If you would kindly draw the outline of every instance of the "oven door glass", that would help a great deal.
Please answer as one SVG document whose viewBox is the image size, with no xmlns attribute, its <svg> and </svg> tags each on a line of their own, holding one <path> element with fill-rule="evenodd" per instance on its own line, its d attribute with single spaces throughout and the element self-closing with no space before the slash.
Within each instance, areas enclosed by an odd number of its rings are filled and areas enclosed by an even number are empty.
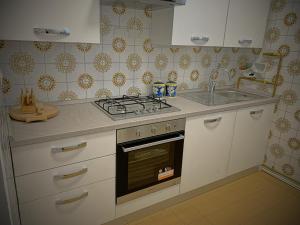
<svg viewBox="0 0 300 225">
<path fill-rule="evenodd" d="M 117 191 L 117 195 L 120 196 L 137 191 L 156 184 L 172 179 L 176 178 L 181 176 L 182 153 L 183 147 L 183 135 L 178 133 L 174 134 L 151 138 L 133 143 L 125 144 L 118 148 L 117 157 L 117 181 L 120 177 L 125 178 L 121 182 L 117 183 Z M 119 164 L 120 161 L 124 162 Z"/>
</svg>

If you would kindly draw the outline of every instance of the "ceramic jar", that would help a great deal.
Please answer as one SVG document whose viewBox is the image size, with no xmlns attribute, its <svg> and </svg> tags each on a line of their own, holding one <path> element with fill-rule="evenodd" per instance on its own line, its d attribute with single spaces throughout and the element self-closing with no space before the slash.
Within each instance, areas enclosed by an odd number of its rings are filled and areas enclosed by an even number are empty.
<svg viewBox="0 0 300 225">
<path fill-rule="evenodd" d="M 153 93 L 154 97 L 156 97 L 160 98 L 164 96 L 165 88 L 165 84 L 163 82 L 159 81 L 155 82 L 153 84 Z"/>
<path fill-rule="evenodd" d="M 176 95 L 177 83 L 172 81 L 170 81 L 166 83 L 166 96 L 169 97 L 175 97 Z"/>
</svg>

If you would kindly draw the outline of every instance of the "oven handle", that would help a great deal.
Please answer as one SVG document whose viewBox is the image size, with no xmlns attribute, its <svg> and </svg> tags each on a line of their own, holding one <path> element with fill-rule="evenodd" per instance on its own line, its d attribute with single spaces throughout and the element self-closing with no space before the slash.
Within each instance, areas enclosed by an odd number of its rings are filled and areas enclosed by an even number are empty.
<svg viewBox="0 0 300 225">
<path fill-rule="evenodd" d="M 168 143 L 184 139 L 184 135 L 181 135 L 181 134 L 177 137 L 171 138 L 159 141 L 149 143 L 135 146 L 131 147 L 129 147 L 127 148 L 122 146 L 123 152 L 128 152 L 138 150 L 140 149 L 149 147 L 162 144 Z"/>
</svg>

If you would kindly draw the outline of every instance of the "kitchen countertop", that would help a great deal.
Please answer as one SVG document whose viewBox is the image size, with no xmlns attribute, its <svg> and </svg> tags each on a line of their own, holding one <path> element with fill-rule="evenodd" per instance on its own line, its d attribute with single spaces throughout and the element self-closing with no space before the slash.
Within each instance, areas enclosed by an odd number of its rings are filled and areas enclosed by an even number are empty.
<svg viewBox="0 0 300 225">
<path fill-rule="evenodd" d="M 140 125 L 175 119 L 183 118 L 200 115 L 204 115 L 255 106 L 274 103 L 278 101 L 278 98 L 266 97 L 258 100 L 239 102 L 230 104 L 215 106 L 206 106 L 199 103 L 188 100 L 182 97 L 177 96 L 177 97 L 167 99 L 167 102 L 173 106 L 177 107 L 180 111 L 155 115 L 141 117 L 115 121 L 112 120 L 100 110 L 94 106 L 91 102 L 78 103 L 62 105 L 58 106 L 60 112 L 58 116 L 47 121 L 43 122 L 27 123 L 10 120 L 10 137 L 12 146 L 15 147 L 29 144 L 33 144 L 81 135 L 91 134 L 97 132 L 113 130 L 127 127 Z"/>
</svg>

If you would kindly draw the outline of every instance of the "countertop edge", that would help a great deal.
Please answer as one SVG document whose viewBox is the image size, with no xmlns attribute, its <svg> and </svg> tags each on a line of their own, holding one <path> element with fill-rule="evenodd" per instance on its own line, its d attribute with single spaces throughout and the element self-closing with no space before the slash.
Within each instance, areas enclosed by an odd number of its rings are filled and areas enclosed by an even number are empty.
<svg viewBox="0 0 300 225">
<path fill-rule="evenodd" d="M 26 145 L 37 144 L 44 142 L 54 141 L 61 139 L 70 138 L 83 135 L 88 135 L 96 133 L 114 130 L 120 129 L 132 126 L 145 125 L 143 124 L 154 123 L 169 120 L 185 118 L 190 117 L 199 116 L 217 113 L 235 110 L 256 106 L 276 103 L 280 99 L 276 98 L 268 98 L 266 99 L 262 99 L 258 101 L 252 101 L 240 103 L 236 103 L 236 105 L 232 105 L 226 106 L 225 104 L 223 108 L 214 108 L 206 110 L 196 112 L 184 113 L 178 115 L 156 118 L 152 118 L 148 120 L 130 122 L 118 125 L 112 125 L 96 128 L 85 130 L 70 132 L 53 135 L 45 137 L 38 137 L 38 138 L 16 141 L 14 139 L 10 133 L 10 142 L 12 148 L 18 147 Z"/>
</svg>

